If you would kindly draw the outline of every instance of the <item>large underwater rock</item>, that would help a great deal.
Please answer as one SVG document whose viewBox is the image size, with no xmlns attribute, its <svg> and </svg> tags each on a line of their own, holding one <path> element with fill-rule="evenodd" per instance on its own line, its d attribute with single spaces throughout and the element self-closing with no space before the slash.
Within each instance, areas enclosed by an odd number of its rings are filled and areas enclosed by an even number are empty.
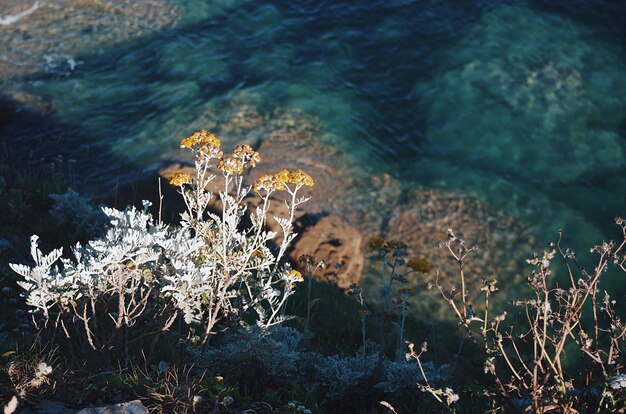
<svg viewBox="0 0 626 414">
<path fill-rule="evenodd" d="M 418 110 L 426 120 L 425 148 L 428 152 L 486 169 L 543 183 L 568 183 L 617 171 L 625 166 L 626 141 L 619 131 L 626 118 L 626 61 L 621 48 L 589 35 L 591 30 L 559 17 L 541 13 L 522 7 L 502 6 L 485 15 L 479 22 L 460 37 L 458 43 L 437 56 L 440 63 L 433 78 L 417 84 L 413 90 Z"/>
<path fill-rule="evenodd" d="M 482 279 L 499 279 L 498 287 L 505 293 L 495 298 L 495 302 L 500 298 L 510 298 L 507 292 L 519 289 L 530 270 L 524 259 L 531 257 L 537 241 L 531 229 L 518 222 L 503 212 L 492 209 L 487 204 L 458 192 L 429 189 L 409 191 L 402 203 L 397 204 L 382 235 L 385 239 L 402 241 L 408 245 L 408 259 L 415 258 L 426 259 L 431 268 L 427 273 L 415 272 L 407 276 L 408 285 L 417 290 L 416 305 L 421 312 L 427 311 L 441 317 L 452 317 L 451 311 L 441 298 L 436 286 L 438 271 L 440 284 L 447 293 L 451 286 L 460 286 L 459 269 L 447 249 L 438 247 L 440 243 L 447 241 L 450 228 L 458 238 L 465 240 L 467 246 L 478 246 L 479 250 L 470 254 L 465 263 L 465 274 L 470 303 L 480 303 L 482 295 Z M 370 287 L 379 285 L 376 269 L 380 267 L 380 260 L 371 257 L 371 271 L 368 277 Z M 399 283 L 394 287 L 398 288 L 403 285 Z"/>
</svg>

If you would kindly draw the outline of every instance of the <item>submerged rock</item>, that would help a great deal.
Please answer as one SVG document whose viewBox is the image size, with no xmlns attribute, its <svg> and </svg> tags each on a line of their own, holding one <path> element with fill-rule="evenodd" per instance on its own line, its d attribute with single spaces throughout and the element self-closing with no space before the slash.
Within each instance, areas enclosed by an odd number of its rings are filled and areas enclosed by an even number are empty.
<svg viewBox="0 0 626 414">
<path fill-rule="evenodd" d="M 500 280 L 498 287 L 505 292 L 509 290 L 518 288 L 528 271 L 525 259 L 532 256 L 532 246 L 535 242 L 533 234 L 528 228 L 501 212 L 492 210 L 487 205 L 460 193 L 431 190 L 417 190 L 411 192 L 404 203 L 398 205 L 391 214 L 388 225 L 383 234 L 384 239 L 402 241 L 408 245 L 408 259 L 415 258 L 426 259 L 432 270 L 425 273 L 412 273 L 407 276 L 408 283 L 417 290 L 418 305 L 422 310 L 426 309 L 440 316 L 445 316 L 449 310 L 441 298 L 436 286 L 438 271 L 440 284 L 447 293 L 452 285 L 460 287 L 459 268 L 446 248 L 439 248 L 439 243 L 447 241 L 448 229 L 452 229 L 456 236 L 466 241 L 468 247 L 475 245 L 479 247 L 479 251 L 471 253 L 464 265 L 466 281 L 469 293 L 469 301 L 480 303 L 482 280 L 495 278 Z M 377 273 L 369 272 L 370 286 L 380 286 L 378 282 L 373 279 Z M 380 260 L 372 259 L 375 264 L 380 268 Z M 505 293 L 502 297 L 510 297 Z"/>
<path fill-rule="evenodd" d="M 329 143 L 322 143 L 317 137 L 319 126 L 317 120 L 297 110 L 284 110 L 275 113 L 275 117 L 271 119 L 259 150 L 263 161 L 252 173 L 252 178 L 284 169 L 302 169 L 313 177 L 315 184 L 312 188 L 304 187 L 301 194 L 310 198 L 298 216 L 300 226 L 306 229 L 295 241 L 291 258 L 294 264 L 301 254 L 309 254 L 326 263 L 328 267 L 315 273 L 320 280 L 336 282 L 341 288 L 347 289 L 351 283 L 362 281 L 365 264 L 365 240 L 369 235 L 378 234 L 401 194 L 400 183 L 388 174 L 368 172 L 355 158 Z M 275 214 L 284 216 L 285 210 L 282 202 L 273 204 L 284 211 Z"/>
<path fill-rule="evenodd" d="M 190 123 L 187 132 L 203 129 L 210 130 L 221 138 L 224 150 L 228 152 L 236 145 L 246 143 L 256 149 L 261 154 L 261 163 L 250 171 L 247 181 L 250 185 L 261 175 L 274 173 L 284 169 L 301 169 L 311 175 L 315 182 L 315 187 L 302 189 L 301 196 L 312 196 L 301 212 L 312 216 L 337 215 L 361 231 L 378 233 L 386 214 L 390 212 L 401 192 L 399 182 L 388 174 L 371 170 L 360 162 L 355 154 L 341 147 L 339 142 L 331 142 L 319 117 L 309 115 L 306 111 L 291 106 L 268 108 L 263 105 L 265 97 L 255 89 L 240 92 L 226 100 L 215 100 L 205 105 L 200 115 Z M 283 204 L 280 192 L 275 194 L 279 204 Z"/>
<path fill-rule="evenodd" d="M 227 99 L 218 99 L 212 100 L 203 105 L 199 114 L 188 126 L 187 131 L 191 132 L 201 129 L 207 129 L 217 134 L 222 141 L 224 148 L 228 149 L 240 144 L 246 143 L 254 147 L 258 147 L 262 138 L 261 135 L 266 131 L 270 116 L 261 113 L 257 105 L 261 99 L 256 93 L 245 90 Z"/>
<path fill-rule="evenodd" d="M 625 154 L 626 144 L 619 136 L 619 127 L 624 121 L 626 106 L 626 66 L 621 48 L 591 37 L 587 29 L 553 15 L 539 13 L 523 7 L 502 6 L 487 14 L 459 40 L 457 45 L 441 53 L 439 67 L 434 78 L 416 85 L 414 92 L 420 112 L 426 113 L 426 151 L 487 169 L 543 183 L 568 183 L 615 171 L 626 166 Z"/>
</svg>

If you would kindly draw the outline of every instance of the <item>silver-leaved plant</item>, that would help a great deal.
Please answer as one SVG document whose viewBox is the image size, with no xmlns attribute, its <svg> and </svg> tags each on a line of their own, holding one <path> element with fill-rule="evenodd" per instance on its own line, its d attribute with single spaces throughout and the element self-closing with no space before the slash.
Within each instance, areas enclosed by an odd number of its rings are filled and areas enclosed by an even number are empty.
<svg viewBox="0 0 626 414">
<path fill-rule="evenodd" d="M 191 149 L 195 157 L 195 173 L 177 172 L 170 177 L 170 184 L 178 187 L 187 207 L 179 225 L 165 225 L 148 212 L 151 203 L 144 201 L 143 211 L 130 206 L 123 211 L 104 207 L 103 211 L 110 223 L 104 236 L 73 248 L 73 259 L 62 258 L 62 249 L 56 249 L 46 255 L 38 248 L 38 236 L 31 237 L 31 252 L 35 265 L 11 264 L 11 268 L 25 279 L 17 283 L 23 288 L 27 303 L 44 326 L 62 330 L 67 339 L 78 336 L 93 350 L 119 348 L 127 354 L 134 339 L 130 329 L 137 324 L 143 324 L 141 336 L 167 331 L 179 317 L 197 334 L 190 335 L 205 344 L 212 335 L 245 317 L 248 321 L 253 319 L 261 330 L 285 321 L 284 304 L 302 275 L 285 262 L 285 252 L 296 235 L 293 230 L 294 212 L 308 199 L 296 196 L 301 187 L 313 185 L 312 177 L 301 171 L 284 171 L 260 177 L 251 187 L 243 184 L 243 171 L 259 162 L 259 154 L 246 145 L 238 146 L 231 155 L 224 156 L 217 137 L 201 130 L 182 140 L 181 147 Z M 287 217 L 273 217 L 283 233 L 277 242 L 277 233 L 266 230 L 271 195 L 280 190 L 286 194 Z M 247 214 L 249 226 L 241 224 L 248 208 L 245 200 L 253 188 L 261 201 L 253 211 Z M 216 173 L 220 176 L 221 191 L 210 191 Z"/>
</svg>

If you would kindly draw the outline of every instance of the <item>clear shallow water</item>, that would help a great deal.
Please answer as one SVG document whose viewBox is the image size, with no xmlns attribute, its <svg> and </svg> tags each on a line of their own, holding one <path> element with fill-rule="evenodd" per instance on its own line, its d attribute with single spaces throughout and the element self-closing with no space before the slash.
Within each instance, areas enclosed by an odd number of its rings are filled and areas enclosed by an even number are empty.
<svg viewBox="0 0 626 414">
<path fill-rule="evenodd" d="M 321 140 L 353 154 L 373 171 L 386 171 L 399 178 L 406 187 L 424 186 L 464 192 L 536 229 L 549 241 L 561 226 L 585 248 L 612 232 L 611 221 L 616 214 L 626 215 L 626 57 L 626 5 L 611 1 L 369 1 L 179 1 L 183 16 L 176 27 L 94 54 L 82 52 L 77 70 L 60 75 L 44 74 L 16 83 L 16 87 L 51 101 L 57 110 L 48 121 L 64 126 L 64 148 L 42 146 L 42 151 L 59 152 L 79 159 L 79 171 L 92 188 L 107 188 L 119 176 L 126 180 L 158 161 L 175 156 L 177 139 L 205 125 L 208 114 L 237 94 L 267 113 L 278 107 L 297 107 L 321 120 Z"/>
</svg>

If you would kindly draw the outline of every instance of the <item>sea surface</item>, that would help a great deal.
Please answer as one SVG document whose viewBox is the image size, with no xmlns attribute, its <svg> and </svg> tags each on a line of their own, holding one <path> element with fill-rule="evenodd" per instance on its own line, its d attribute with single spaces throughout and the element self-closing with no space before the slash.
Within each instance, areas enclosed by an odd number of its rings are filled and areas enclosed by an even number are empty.
<svg viewBox="0 0 626 414">
<path fill-rule="evenodd" d="M 587 248 L 605 238 L 618 237 L 612 218 L 626 213 L 626 2 L 619 0 L 546 0 L 542 1 L 464 0 L 305 1 L 291 0 L 237 1 L 175 0 L 181 16 L 176 24 L 124 42 L 76 50 L 71 62 L 7 82 L 2 86 L 49 101 L 56 110 L 39 119 L 24 121 L 17 126 L 19 139 L 5 138 L 6 145 L 37 160 L 58 155 L 77 160 L 74 173 L 82 180 L 82 191 L 98 192 L 115 182 L 132 180 L 139 172 L 175 155 L 177 141 L 195 128 L 205 112 L 236 96 L 267 112 L 283 107 L 300 109 L 320 120 L 320 141 L 351 154 L 370 170 L 388 173 L 402 182 L 404 188 L 430 188 L 465 193 L 533 228 L 548 242 L 562 227 L 573 245 Z M 42 134 L 42 125 L 49 127 L 49 135 Z M 30 129 L 38 142 L 28 140 Z"/>
</svg>

